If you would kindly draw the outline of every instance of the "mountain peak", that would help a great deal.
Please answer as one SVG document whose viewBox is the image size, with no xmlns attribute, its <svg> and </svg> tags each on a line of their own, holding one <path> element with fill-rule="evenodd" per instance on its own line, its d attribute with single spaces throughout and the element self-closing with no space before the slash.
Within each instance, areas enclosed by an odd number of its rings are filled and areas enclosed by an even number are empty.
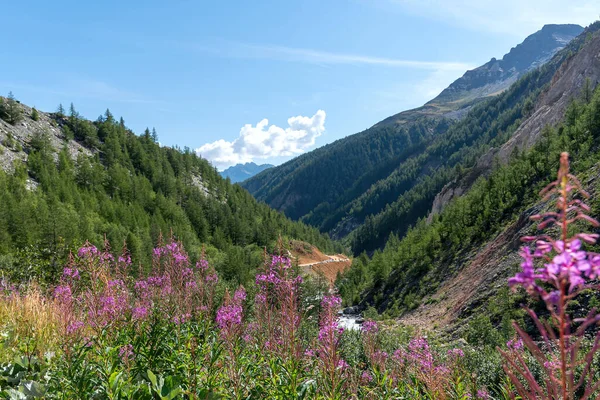
<svg viewBox="0 0 600 400">
<path fill-rule="evenodd" d="M 530 35 L 521 43 L 513 48 L 499 60 L 494 58 L 482 66 L 466 72 L 463 76 L 455 81 L 434 99 L 427 103 L 429 105 L 453 102 L 458 102 L 464 104 L 476 99 L 496 94 L 508 88 L 520 75 L 545 63 L 558 51 L 566 46 L 571 40 L 582 32 L 584 28 L 574 24 L 546 24 L 540 30 Z"/>
<path fill-rule="evenodd" d="M 231 182 L 234 183 L 241 182 L 269 168 L 274 166 L 270 164 L 266 164 L 258 165 L 253 162 L 246 162 L 248 163 L 241 164 L 241 163 L 226 169 L 220 173 L 223 178 L 230 178 Z"/>
<path fill-rule="evenodd" d="M 401 112 L 379 122 L 374 126 L 398 125 L 417 119 L 424 116 L 431 117 L 443 116 L 454 119 L 459 119 L 466 113 L 475 102 L 487 97 L 497 95 L 505 90 L 523 74 L 544 64 L 584 30 L 582 26 L 571 24 L 549 24 L 543 26 L 540 30 L 530 35 L 521 43 L 514 47 L 500 59 L 493 57 L 486 63 L 474 69 L 466 71 L 464 75 L 453 82 L 436 97 L 421 107 Z"/>
</svg>

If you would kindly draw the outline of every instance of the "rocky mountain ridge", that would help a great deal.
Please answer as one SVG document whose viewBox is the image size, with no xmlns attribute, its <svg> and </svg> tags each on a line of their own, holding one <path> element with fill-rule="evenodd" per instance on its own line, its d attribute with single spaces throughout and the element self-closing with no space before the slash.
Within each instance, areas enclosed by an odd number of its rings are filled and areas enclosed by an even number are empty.
<svg viewBox="0 0 600 400">
<path fill-rule="evenodd" d="M 569 24 L 567 25 L 546 25 L 539 31 L 529 36 L 520 44 L 513 48 L 499 60 L 493 58 L 487 63 L 473 70 L 468 71 L 460 78 L 455 81 L 435 98 L 426 104 L 438 104 L 450 102 L 463 102 L 499 93 L 509 87 L 520 76 L 524 73 L 542 65 L 551 59 L 555 54 L 583 31 L 583 26 Z"/>
<path fill-rule="evenodd" d="M 486 176 L 491 172 L 495 160 L 504 165 L 515 151 L 523 151 L 529 148 L 539 140 L 543 129 L 547 126 L 555 126 L 564 118 L 565 110 L 574 97 L 587 95 L 582 91 L 588 91 L 588 96 L 600 82 L 600 32 L 596 32 L 586 38 L 586 43 L 582 50 L 564 62 L 554 76 L 549 86 L 539 97 L 530 116 L 522 122 L 510 139 L 499 148 L 492 148 L 478 160 L 474 168 L 459 180 L 449 182 L 434 200 L 429 220 L 454 198 L 467 191 L 472 184 L 481 176 Z"/>
<path fill-rule="evenodd" d="M 250 162 L 242 164 L 237 164 L 226 169 L 219 174 L 224 178 L 229 178 L 232 183 L 238 183 L 250 178 L 255 175 L 269 168 L 271 168 L 275 165 L 269 164 L 264 164 L 258 165 L 253 162 Z"/>
</svg>

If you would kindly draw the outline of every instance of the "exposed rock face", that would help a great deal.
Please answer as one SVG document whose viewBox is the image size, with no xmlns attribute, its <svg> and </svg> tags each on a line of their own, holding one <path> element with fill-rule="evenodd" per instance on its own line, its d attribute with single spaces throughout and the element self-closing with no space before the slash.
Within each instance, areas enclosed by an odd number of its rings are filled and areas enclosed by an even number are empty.
<svg viewBox="0 0 600 400">
<path fill-rule="evenodd" d="M 39 118 L 35 122 L 31 117 L 32 108 L 19 103 L 24 118 L 13 126 L 0 118 L 0 169 L 9 172 L 13 172 L 15 167 L 18 163 L 27 163 L 31 140 L 34 135 L 41 133 L 46 135 L 53 150 L 53 156 L 58 162 L 58 153 L 65 145 L 73 161 L 77 159 L 80 154 L 91 156 L 93 151 L 74 140 L 68 140 L 61 129 L 67 119 L 59 117 L 55 114 L 38 111 Z M 201 175 L 198 173 L 191 176 L 191 184 L 198 189 L 206 196 L 217 196 L 206 185 Z M 33 190 L 39 185 L 35 180 L 28 178 L 26 183 L 28 189 Z"/>
<path fill-rule="evenodd" d="M 35 134 L 40 133 L 46 134 L 57 156 L 56 152 L 60 151 L 65 144 L 71 156 L 75 161 L 79 154 L 92 155 L 91 151 L 73 140 L 67 141 L 60 127 L 61 121 L 55 115 L 38 111 L 39 119 L 35 122 L 31 117 L 32 109 L 25 105 L 20 104 L 23 116 L 22 120 L 14 125 L 12 125 L 0 119 L 0 168 L 6 171 L 14 171 L 14 162 L 26 162 L 28 157 L 28 150 L 31 139 Z"/>
<path fill-rule="evenodd" d="M 539 138 L 544 127 L 548 125 L 554 126 L 561 120 L 570 101 L 575 97 L 581 95 L 581 91 L 587 79 L 592 90 L 600 81 L 600 36 L 597 32 L 583 49 L 561 66 L 553 78 L 550 88 L 540 97 L 533 114 L 519 127 L 510 140 L 501 147 L 494 155 L 505 161 L 516 148 L 521 150 L 532 146 Z"/>
<path fill-rule="evenodd" d="M 498 94 L 506 89 L 525 73 L 542 65 L 548 61 L 585 29 L 578 25 L 566 24 L 564 25 L 546 25 L 540 30 L 529 36 L 520 44 L 513 48 L 499 60 L 493 58 L 485 64 L 467 72 L 445 89 L 436 97 L 421 107 L 403 112 L 387 118 L 374 126 L 380 126 L 402 124 L 423 116 L 442 116 L 452 119 L 459 119 L 466 114 L 473 104 L 487 97 Z"/>
<path fill-rule="evenodd" d="M 425 331 L 436 325 L 445 329 L 445 333 L 455 336 L 467 326 L 466 322 L 473 314 L 474 309 L 484 304 L 488 304 L 492 296 L 497 293 L 499 288 L 506 287 L 507 278 L 516 272 L 515 268 L 521 261 L 518 251 L 522 243 L 519 238 L 534 233 L 537 221 L 531 221 L 530 216 L 553 209 L 554 201 L 540 199 L 537 203 L 520 215 L 518 219 L 512 222 L 500 233 L 488 241 L 486 245 L 475 249 L 464 257 L 464 261 L 458 273 L 448 277 L 418 308 L 402 316 L 398 322 Z M 589 178 L 582 182 L 583 188 L 594 197 L 598 195 L 598 182 L 600 178 L 600 164 L 596 164 L 589 170 Z"/>
<path fill-rule="evenodd" d="M 203 178 L 199 175 L 192 175 L 192 185 L 200 190 L 203 195 L 208 196 L 211 194 L 209 190 L 204 183 Z"/>
<path fill-rule="evenodd" d="M 456 181 L 447 183 L 442 190 L 435 198 L 433 202 L 431 211 L 428 217 L 428 222 L 431 222 L 433 216 L 440 213 L 445 205 L 452 199 L 460 196 L 464 193 L 465 189 L 462 187 L 456 185 Z"/>
<path fill-rule="evenodd" d="M 439 95 L 426 104 L 435 104 L 451 102 L 459 100 L 463 102 L 495 94 L 506 89 L 524 73 L 540 66 L 546 62 L 558 51 L 567 45 L 571 40 L 582 32 L 583 28 L 578 25 L 545 25 L 541 30 L 529 36 L 520 44 L 511 50 L 500 60 L 493 58 L 487 63 L 473 70 L 468 71 L 460 78 L 454 82 Z"/>
<path fill-rule="evenodd" d="M 547 126 L 554 126 L 562 120 L 569 102 L 575 97 L 580 96 L 583 87 L 588 79 L 592 90 L 600 81 L 600 33 L 596 32 L 577 54 L 563 63 L 552 79 L 550 87 L 538 98 L 531 116 L 522 123 L 513 135 L 503 146 L 490 150 L 478 160 L 477 165 L 464 177 L 460 181 L 449 183 L 435 198 L 429 220 L 454 198 L 468 190 L 472 184 L 478 177 L 487 175 L 491 170 L 496 159 L 501 164 L 507 163 L 515 149 L 521 151 L 530 147 L 539 140 L 542 130 Z"/>
</svg>

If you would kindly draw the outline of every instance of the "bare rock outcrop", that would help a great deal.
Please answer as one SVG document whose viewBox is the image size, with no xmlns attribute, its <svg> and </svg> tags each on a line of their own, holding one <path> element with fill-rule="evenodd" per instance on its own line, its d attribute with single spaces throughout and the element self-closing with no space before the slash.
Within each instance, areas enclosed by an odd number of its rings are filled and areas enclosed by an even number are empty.
<svg viewBox="0 0 600 400">
<path fill-rule="evenodd" d="M 56 157 L 58 153 L 65 145 L 72 159 L 76 160 L 79 154 L 91 155 L 92 151 L 73 140 L 67 140 L 61 128 L 60 118 L 56 118 L 54 114 L 46 113 L 38 111 L 38 121 L 31 118 L 32 112 L 32 108 L 22 104 L 18 104 L 22 112 L 23 118 L 13 126 L 5 121 L 0 119 L 0 169 L 9 172 L 14 170 L 15 162 L 20 162 L 24 163 L 27 161 L 30 144 L 32 138 L 35 134 L 42 133 L 46 135 L 53 149 Z"/>
</svg>

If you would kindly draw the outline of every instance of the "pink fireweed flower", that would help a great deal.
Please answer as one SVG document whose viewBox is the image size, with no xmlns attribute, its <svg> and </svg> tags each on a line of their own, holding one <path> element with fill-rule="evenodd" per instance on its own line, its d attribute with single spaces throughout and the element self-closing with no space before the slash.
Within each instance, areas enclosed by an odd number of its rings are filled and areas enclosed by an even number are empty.
<svg viewBox="0 0 600 400">
<path fill-rule="evenodd" d="M 81 258 L 85 258 L 97 255 L 99 253 L 98 249 L 94 246 L 86 242 L 86 245 L 85 245 L 78 250 L 78 256 Z"/>
<path fill-rule="evenodd" d="M 209 266 L 209 264 L 207 260 L 205 259 L 201 259 L 196 263 L 196 267 L 202 272 L 207 270 Z"/>
<path fill-rule="evenodd" d="M 351 367 L 349 365 L 345 360 L 341 359 L 339 359 L 338 363 L 337 364 L 337 369 L 339 369 L 343 371 Z"/>
<path fill-rule="evenodd" d="M 194 273 L 192 269 L 188 267 L 184 267 L 181 271 L 182 276 L 184 279 L 188 279 L 193 277 L 194 275 Z"/>
<path fill-rule="evenodd" d="M 75 321 L 68 325 L 66 331 L 68 335 L 72 335 L 84 326 L 84 323 L 81 321 Z"/>
<path fill-rule="evenodd" d="M 509 340 L 506 344 L 509 349 L 514 350 L 519 350 L 523 349 L 523 342 L 521 338 L 517 338 L 519 339 L 513 339 Z"/>
<path fill-rule="evenodd" d="M 481 389 L 477 391 L 477 399 L 483 400 L 487 400 L 491 398 L 490 397 L 487 391 Z"/>
<path fill-rule="evenodd" d="M 320 303 L 323 309 L 323 316 L 318 337 L 320 341 L 336 345 L 339 341 L 339 335 L 345 330 L 341 327 L 339 327 L 337 315 L 337 311 L 342 302 L 340 297 L 331 295 L 331 296 L 325 295 Z"/>
<path fill-rule="evenodd" d="M 234 294 L 233 301 L 236 304 L 241 305 L 246 299 L 247 295 L 245 289 L 242 287 L 241 287 L 237 289 Z"/>
<path fill-rule="evenodd" d="M 343 333 L 344 328 L 338 326 L 338 322 L 337 321 L 332 321 L 328 323 L 323 323 L 319 331 L 318 337 L 320 341 L 330 340 L 335 337 L 339 334 Z"/>
<path fill-rule="evenodd" d="M 228 328 L 235 325 L 240 325 L 242 321 L 242 307 L 238 305 L 232 304 L 234 305 L 225 305 L 219 308 L 217 312 L 216 321 L 219 328 L 224 329 Z"/>
<path fill-rule="evenodd" d="M 173 323 L 174 323 L 177 325 L 183 324 L 191 319 L 191 314 L 187 313 L 173 317 L 172 319 Z"/>
<path fill-rule="evenodd" d="M 215 284 L 218 282 L 218 278 L 217 274 L 208 274 L 205 278 L 206 283 L 211 284 Z"/>
<path fill-rule="evenodd" d="M 373 352 L 370 358 L 372 364 L 376 366 L 381 369 L 383 369 L 388 358 L 388 356 L 387 352 L 380 350 L 375 350 L 377 351 Z"/>
<path fill-rule="evenodd" d="M 109 280 L 107 284 L 109 288 L 124 289 L 125 287 L 124 281 L 120 279 L 117 279 L 113 280 Z"/>
<path fill-rule="evenodd" d="M 189 281 L 185 283 L 185 287 L 189 289 L 194 289 L 198 287 L 197 282 L 195 281 Z"/>
<path fill-rule="evenodd" d="M 266 295 L 263 293 L 257 293 L 255 297 L 255 302 L 259 304 L 265 304 L 267 299 Z"/>
<path fill-rule="evenodd" d="M 63 271 L 63 277 L 65 278 L 69 278 L 75 280 L 81 279 L 80 278 L 80 274 L 78 269 L 76 268 L 65 267 Z"/>
<path fill-rule="evenodd" d="M 337 312 L 341 303 L 341 299 L 337 296 L 327 295 L 322 298 L 321 305 L 322 309 L 319 322 L 320 328 L 318 338 L 319 342 L 318 347 L 319 365 L 324 375 L 327 376 L 327 386 L 330 391 L 328 396 L 334 398 L 335 389 L 338 385 L 346 368 L 348 368 L 348 364 L 341 358 L 340 349 L 340 341 L 343 328 L 339 327 Z"/>
<path fill-rule="evenodd" d="M 148 317 L 149 313 L 149 311 L 148 307 L 143 306 L 140 306 L 132 308 L 132 315 L 133 319 L 138 320 L 144 320 Z"/>
<path fill-rule="evenodd" d="M 572 399 L 580 397 L 576 393 L 583 392 L 585 387 L 586 398 L 592 398 L 597 388 L 589 391 L 588 382 L 596 378 L 592 363 L 598 350 L 597 342 L 585 355 L 580 345 L 587 328 L 596 324 L 600 319 L 594 309 L 584 318 L 572 318 L 568 305 L 584 288 L 596 288 L 595 280 L 600 274 L 600 255 L 582 250 L 582 243 L 595 244 L 599 234 L 580 233 L 570 236 L 570 227 L 577 221 L 584 221 L 597 228 L 600 223 L 586 214 L 591 210 L 580 198 L 588 198 L 579 181 L 569 171 L 569 153 L 562 153 L 557 178 L 541 192 L 545 200 L 556 195 L 556 211 L 532 216 L 532 220 L 541 221 L 537 228 L 541 230 L 553 225 L 557 226 L 560 235 L 557 241 L 547 235 L 525 238 L 526 243 L 535 241 L 535 250 L 532 255 L 528 248 L 521 249 L 522 271 L 508 281 L 510 286 L 523 286 L 530 294 L 542 297 L 553 323 L 544 324 L 532 309 L 528 311 L 544 341 L 544 346 L 540 346 L 524 331 L 514 324 L 522 341 L 508 341 L 507 346 L 509 351 L 501 351 L 506 361 L 504 367 L 515 390 L 522 398 L 530 398 L 534 392 L 536 397 Z M 515 360 L 515 351 L 522 349 L 524 343 L 551 379 L 538 379 L 522 359 Z M 542 361 L 542 355 L 549 357 L 552 361 Z"/>
<path fill-rule="evenodd" d="M 434 365 L 433 355 L 430 350 L 427 340 L 424 338 L 417 338 L 410 341 L 408 347 L 409 352 L 408 357 L 412 362 L 419 366 L 422 370 L 427 371 L 432 369 Z"/>
<path fill-rule="evenodd" d="M 392 359 L 397 362 L 403 364 L 406 358 L 406 352 L 402 349 L 398 349 L 396 350 L 395 350 L 392 356 Z"/>
<path fill-rule="evenodd" d="M 464 357 L 464 353 L 462 349 L 456 348 L 450 350 L 449 349 L 447 353 L 449 357 L 456 358 L 462 358 Z"/>
<path fill-rule="evenodd" d="M 127 364 L 132 360 L 134 356 L 133 347 L 131 344 L 129 344 L 122 346 L 119 350 L 119 355 L 123 362 L 123 363 Z"/>
<path fill-rule="evenodd" d="M 523 260 L 521 264 L 522 270 L 513 277 L 509 279 L 509 286 L 519 285 L 531 292 L 544 292 L 536 281 L 550 283 L 557 287 L 559 281 L 564 280 L 568 283 L 568 291 L 571 292 L 577 288 L 585 285 L 587 279 L 593 279 L 597 278 L 600 272 L 600 256 L 580 250 L 581 246 L 581 242 L 578 238 L 568 242 L 566 246 L 562 241 L 556 241 L 552 249 L 558 253 L 551 258 L 548 257 L 549 253 L 546 249 L 546 243 L 543 244 L 544 251 L 537 250 L 533 255 L 527 247 L 522 248 L 520 254 Z M 535 269 L 534 264 L 534 258 L 536 258 L 546 261 L 543 266 Z"/>
<path fill-rule="evenodd" d="M 275 254 L 272 258 L 271 265 L 273 267 L 280 266 L 285 269 L 287 269 L 291 267 L 291 261 L 288 257 L 276 255 Z"/>
<path fill-rule="evenodd" d="M 130 255 L 128 254 L 125 256 L 119 256 L 118 261 L 118 262 L 126 265 L 127 266 L 131 265 L 132 264 L 132 260 Z"/>
<path fill-rule="evenodd" d="M 332 296 L 327 295 L 323 297 L 321 304 L 323 308 L 328 308 L 333 310 L 337 310 L 341 305 L 342 301 L 340 297 L 331 295 Z"/>
<path fill-rule="evenodd" d="M 68 286 L 60 285 L 55 288 L 54 293 L 54 297 L 58 300 L 64 303 L 69 303 L 73 300 L 71 288 L 72 287 Z"/>
<path fill-rule="evenodd" d="M 443 365 L 436 365 L 433 370 L 436 374 L 441 375 L 445 375 L 450 373 L 450 369 L 447 366 Z"/>
<path fill-rule="evenodd" d="M 362 332 L 367 333 L 377 333 L 379 329 L 378 323 L 372 320 L 367 320 L 362 324 L 361 328 Z"/>
<path fill-rule="evenodd" d="M 363 384 L 368 384 L 372 382 L 373 380 L 373 378 L 371 374 L 367 371 L 363 371 L 361 376 L 361 380 Z"/>
<path fill-rule="evenodd" d="M 114 256 L 111 254 L 105 251 L 101 253 L 100 252 L 99 259 L 102 261 L 106 263 L 106 262 L 110 262 L 114 261 Z"/>
<path fill-rule="evenodd" d="M 221 330 L 221 334 L 226 337 L 230 337 L 238 332 L 241 328 L 243 312 L 242 304 L 246 297 L 246 293 L 244 288 L 241 285 L 234 294 L 233 300 L 232 301 L 227 292 L 226 294 L 224 302 L 217 312 L 216 321 L 218 326 Z"/>
<path fill-rule="evenodd" d="M 541 215 L 532 216 L 533 220 L 544 220 L 538 228 L 542 229 L 553 223 L 561 223 L 562 236 L 560 240 L 553 240 L 546 236 L 538 238 L 527 238 L 527 241 L 536 240 L 534 254 L 526 246 L 521 250 L 522 264 L 522 271 L 508 281 L 511 286 L 519 285 L 530 291 L 545 294 L 544 290 L 536 281 L 548 283 L 560 290 L 566 282 L 567 293 L 570 293 L 586 284 L 586 279 L 596 279 L 600 273 L 600 258 L 597 254 L 587 253 L 581 249 L 582 240 L 593 245 L 598 237 L 598 234 L 579 234 L 569 238 L 566 228 L 569 224 L 579 219 L 584 220 L 598 227 L 600 223 L 585 214 L 590 208 L 580 200 L 569 200 L 572 196 L 571 192 L 579 188 L 579 183 L 569 172 L 568 154 L 563 152 L 557 180 L 543 191 L 549 194 L 555 193 L 559 195 L 557 203 L 558 212 L 551 212 Z M 535 270 L 534 259 L 538 259 L 544 264 Z M 584 192 L 580 191 L 585 197 L 589 196 Z M 570 219 L 571 214 L 576 214 L 574 218 Z"/>
</svg>

